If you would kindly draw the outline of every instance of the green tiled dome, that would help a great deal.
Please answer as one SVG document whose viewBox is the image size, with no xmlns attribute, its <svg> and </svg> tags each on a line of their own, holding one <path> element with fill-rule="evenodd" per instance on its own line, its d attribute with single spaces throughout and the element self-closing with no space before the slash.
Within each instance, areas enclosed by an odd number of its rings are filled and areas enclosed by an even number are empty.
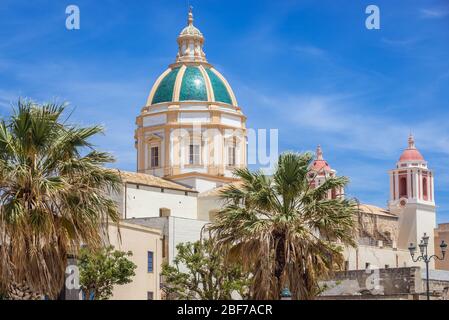
<svg viewBox="0 0 449 320">
<path fill-rule="evenodd" d="M 206 71 L 209 77 L 214 92 L 215 100 L 216 101 L 225 103 L 230 104 L 232 104 L 232 101 L 228 91 L 226 87 L 222 81 L 210 68 L 206 68 Z"/>
<path fill-rule="evenodd" d="M 199 68 L 195 67 L 187 67 L 183 76 L 179 100 L 182 101 L 207 101 L 207 93 L 205 81 L 203 76 Z"/>
<path fill-rule="evenodd" d="M 175 85 L 176 78 L 180 68 L 178 67 L 169 72 L 160 83 L 154 95 L 152 102 L 152 104 L 164 102 L 168 102 L 172 101 L 173 97 L 174 83 Z"/>
<path fill-rule="evenodd" d="M 199 65 L 179 65 L 169 70 L 165 76 L 158 83 L 153 95 L 149 97 L 151 105 L 165 102 L 190 101 L 217 102 L 233 105 L 237 105 L 231 89 L 219 72 L 209 66 Z"/>
</svg>

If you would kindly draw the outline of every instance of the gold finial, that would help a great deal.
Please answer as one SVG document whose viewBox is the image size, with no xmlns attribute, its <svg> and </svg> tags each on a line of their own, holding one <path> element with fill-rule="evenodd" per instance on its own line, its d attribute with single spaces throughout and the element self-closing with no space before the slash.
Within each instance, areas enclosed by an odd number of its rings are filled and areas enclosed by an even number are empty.
<svg viewBox="0 0 449 320">
<path fill-rule="evenodd" d="M 188 21 L 188 25 L 193 25 L 194 18 L 193 17 L 193 13 L 192 11 L 193 7 L 191 6 L 189 6 Z"/>
</svg>

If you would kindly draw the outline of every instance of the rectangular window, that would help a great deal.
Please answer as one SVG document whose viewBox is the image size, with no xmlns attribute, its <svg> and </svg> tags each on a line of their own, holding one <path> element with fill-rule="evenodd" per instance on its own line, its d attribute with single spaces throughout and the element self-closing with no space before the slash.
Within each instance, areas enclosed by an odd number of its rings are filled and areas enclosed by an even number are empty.
<svg viewBox="0 0 449 320">
<path fill-rule="evenodd" d="M 189 164 L 192 165 L 199 165 L 200 163 L 200 145 L 198 144 L 190 144 L 189 147 Z"/>
<path fill-rule="evenodd" d="M 154 293 L 150 291 L 148 292 L 147 293 L 147 300 L 154 300 Z"/>
<path fill-rule="evenodd" d="M 153 252 L 149 251 L 148 252 L 148 272 L 153 272 Z"/>
<path fill-rule="evenodd" d="M 233 145 L 228 147 L 228 166 L 235 166 L 236 164 L 236 147 Z"/>
<path fill-rule="evenodd" d="M 157 146 L 153 146 L 155 147 L 151 147 L 150 152 L 151 164 L 151 168 L 154 168 L 159 167 L 159 147 Z"/>
</svg>

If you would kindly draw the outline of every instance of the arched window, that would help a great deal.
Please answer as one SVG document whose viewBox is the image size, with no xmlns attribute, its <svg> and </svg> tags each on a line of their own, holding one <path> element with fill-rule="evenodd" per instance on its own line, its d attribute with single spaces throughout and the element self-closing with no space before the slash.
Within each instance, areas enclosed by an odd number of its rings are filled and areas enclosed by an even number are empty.
<svg viewBox="0 0 449 320">
<path fill-rule="evenodd" d="M 428 194 L 427 179 L 425 176 L 423 179 L 423 196 L 424 200 L 428 200 Z"/>
<path fill-rule="evenodd" d="M 402 197 L 407 197 L 407 178 L 405 177 L 401 177 L 399 183 L 399 196 Z"/>
</svg>

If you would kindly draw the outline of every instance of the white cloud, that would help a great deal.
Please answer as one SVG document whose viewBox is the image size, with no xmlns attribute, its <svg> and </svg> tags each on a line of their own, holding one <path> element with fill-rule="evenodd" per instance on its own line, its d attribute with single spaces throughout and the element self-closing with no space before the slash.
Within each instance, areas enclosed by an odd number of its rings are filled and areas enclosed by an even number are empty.
<svg viewBox="0 0 449 320">
<path fill-rule="evenodd" d="M 446 7 L 427 8 L 421 9 L 420 12 L 422 18 L 434 19 L 438 18 L 442 18 L 448 16 L 449 16 L 449 6 L 444 6 Z"/>
<path fill-rule="evenodd" d="M 337 148 L 344 150 L 357 152 L 364 156 L 381 159 L 396 154 L 406 146 L 407 137 L 410 131 L 415 135 L 417 144 L 422 151 L 434 152 L 437 150 L 449 156 L 449 130 L 442 116 L 431 119 L 421 119 L 415 122 L 403 122 L 400 115 L 394 117 L 384 115 L 380 112 L 374 113 L 369 111 L 378 109 L 371 106 L 363 105 L 357 95 L 336 95 L 302 94 L 300 95 L 285 95 L 281 97 L 269 99 L 262 96 L 258 102 L 262 104 L 268 104 L 267 110 L 275 110 L 275 114 L 269 116 L 277 117 L 288 123 L 295 130 L 312 133 L 315 140 L 323 139 Z M 282 100 L 282 108 L 277 107 Z"/>
</svg>

